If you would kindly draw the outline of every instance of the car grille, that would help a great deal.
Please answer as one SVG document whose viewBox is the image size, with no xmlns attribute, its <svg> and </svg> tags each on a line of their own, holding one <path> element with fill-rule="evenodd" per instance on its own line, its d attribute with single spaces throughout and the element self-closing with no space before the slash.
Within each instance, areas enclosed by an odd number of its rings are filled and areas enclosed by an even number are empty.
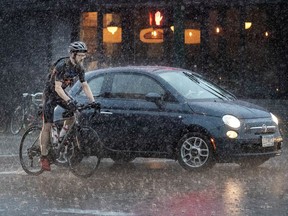
<svg viewBox="0 0 288 216">
<path fill-rule="evenodd" d="M 252 132 L 251 133 L 257 134 L 255 135 L 262 134 L 268 134 L 275 133 L 276 129 L 276 126 L 268 125 L 268 126 L 265 124 L 261 125 L 263 126 L 257 126 L 251 127 L 248 129 Z"/>
<path fill-rule="evenodd" d="M 245 128 L 245 133 L 256 134 L 254 135 L 268 134 L 272 134 L 276 132 L 277 130 L 277 126 L 273 125 L 273 121 L 272 123 L 271 119 L 267 119 L 263 121 L 263 120 L 260 121 L 256 119 L 252 120 L 251 120 L 247 122 L 246 121 Z"/>
</svg>

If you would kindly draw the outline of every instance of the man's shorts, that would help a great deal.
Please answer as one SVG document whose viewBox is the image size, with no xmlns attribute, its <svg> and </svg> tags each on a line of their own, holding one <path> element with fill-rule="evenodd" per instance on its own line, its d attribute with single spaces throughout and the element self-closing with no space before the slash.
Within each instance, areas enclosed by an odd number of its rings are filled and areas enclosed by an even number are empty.
<svg viewBox="0 0 288 216">
<path fill-rule="evenodd" d="M 58 98 L 46 98 L 48 99 L 44 99 L 43 108 L 43 113 L 44 123 L 53 123 L 54 114 L 54 110 L 57 105 L 58 105 L 65 109 L 68 109 L 67 103 L 62 99 Z"/>
</svg>

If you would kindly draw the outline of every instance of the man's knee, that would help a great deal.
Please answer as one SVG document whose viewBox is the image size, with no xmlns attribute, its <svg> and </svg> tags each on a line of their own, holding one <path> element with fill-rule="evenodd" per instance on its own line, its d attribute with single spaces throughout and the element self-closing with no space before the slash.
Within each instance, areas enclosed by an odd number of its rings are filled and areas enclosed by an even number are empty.
<svg viewBox="0 0 288 216">
<path fill-rule="evenodd" d="M 44 123 L 42 128 L 42 132 L 47 133 L 49 133 L 51 129 L 52 123 Z"/>
</svg>

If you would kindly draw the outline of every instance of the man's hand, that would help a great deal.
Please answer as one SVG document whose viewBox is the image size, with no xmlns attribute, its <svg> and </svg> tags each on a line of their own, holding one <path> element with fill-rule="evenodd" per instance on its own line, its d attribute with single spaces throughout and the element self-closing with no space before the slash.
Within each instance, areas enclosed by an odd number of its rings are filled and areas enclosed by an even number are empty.
<svg viewBox="0 0 288 216">
<path fill-rule="evenodd" d="M 94 101 L 90 103 L 91 107 L 95 109 L 99 109 L 98 110 L 101 108 L 101 104 Z"/>
<path fill-rule="evenodd" d="M 77 109 L 77 101 L 76 101 L 72 99 L 71 99 L 67 101 L 67 105 L 69 110 L 74 111 L 78 110 Z"/>
</svg>

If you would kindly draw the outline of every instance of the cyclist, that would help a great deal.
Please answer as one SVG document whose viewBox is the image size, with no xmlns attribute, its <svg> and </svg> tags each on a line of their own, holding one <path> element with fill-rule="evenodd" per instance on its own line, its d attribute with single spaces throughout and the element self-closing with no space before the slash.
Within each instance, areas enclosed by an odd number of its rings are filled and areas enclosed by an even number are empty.
<svg viewBox="0 0 288 216">
<path fill-rule="evenodd" d="M 76 110 L 77 106 L 76 107 L 77 102 L 65 91 L 65 87 L 72 86 L 76 79 L 78 78 L 82 85 L 83 90 L 86 95 L 91 102 L 95 102 L 93 95 L 90 88 L 88 84 L 85 80 L 85 71 L 83 66 L 83 62 L 86 56 L 87 50 L 85 43 L 80 41 L 77 41 L 70 44 L 69 49 L 69 58 L 61 60 L 56 64 L 53 70 L 49 75 L 45 85 L 43 96 L 43 125 L 40 136 L 41 157 L 40 161 L 43 170 L 47 171 L 51 171 L 49 159 L 47 158 L 48 152 L 48 145 L 50 145 L 50 137 L 51 129 L 53 122 L 54 109 L 58 104 L 65 109 L 72 110 Z M 65 121 L 61 132 L 71 125 L 73 121 L 73 117 L 70 119 Z"/>
</svg>

